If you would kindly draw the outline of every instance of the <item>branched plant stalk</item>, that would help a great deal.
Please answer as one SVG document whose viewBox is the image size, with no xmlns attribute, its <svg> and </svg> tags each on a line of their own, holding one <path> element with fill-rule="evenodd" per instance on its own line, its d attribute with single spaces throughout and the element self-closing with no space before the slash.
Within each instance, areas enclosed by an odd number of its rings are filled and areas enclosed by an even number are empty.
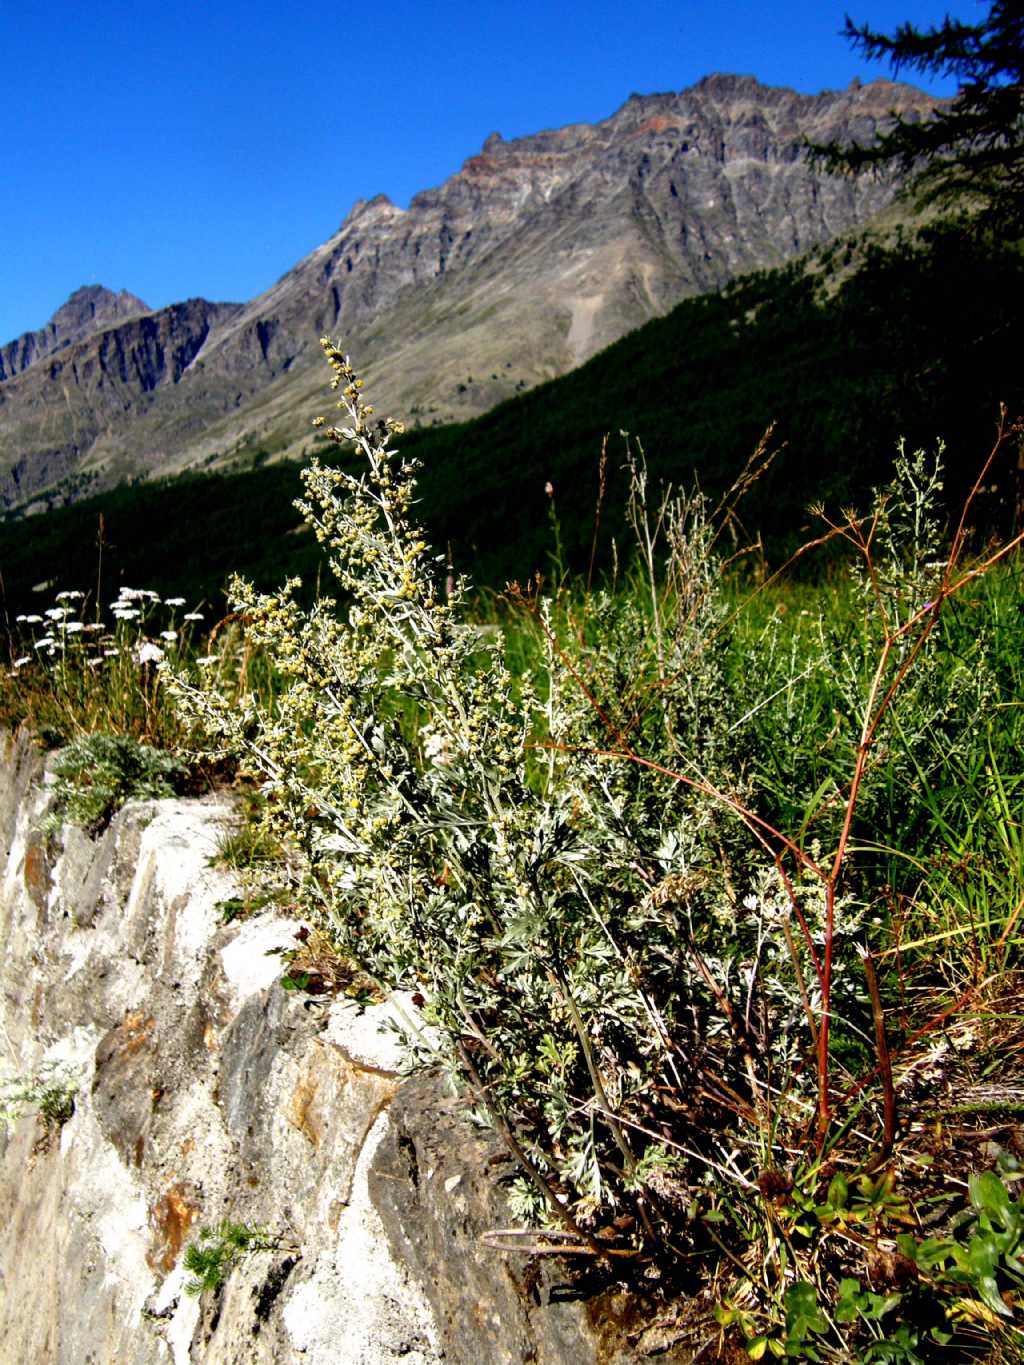
<svg viewBox="0 0 1024 1365">
<path fill-rule="evenodd" d="M 606 728 L 619 742 L 617 749 L 593 749 L 588 752 L 605 760 L 635 764 L 690 787 L 738 815 L 758 841 L 771 850 L 789 896 L 790 907 L 799 926 L 818 982 L 820 1001 L 815 1022 L 803 993 L 815 1046 L 818 1094 L 814 1144 L 818 1153 L 824 1147 L 832 1118 L 830 1069 L 832 997 L 834 971 L 836 901 L 847 862 L 851 834 L 861 792 L 878 732 L 935 628 L 944 604 L 1013 553 L 1024 541 L 1024 531 L 968 569 L 960 572 L 971 506 L 1001 448 L 1021 430 L 1008 422 L 1004 407 L 994 443 L 963 506 L 948 561 L 933 597 L 900 625 L 890 621 L 878 582 L 873 550 L 880 514 L 832 525 L 817 544 L 838 535 L 850 541 L 861 555 L 875 598 L 883 636 L 865 700 L 838 840 L 828 865 L 822 865 L 795 841 L 733 796 L 704 779 L 680 772 L 641 754 L 625 743 L 626 739 L 568 659 L 565 664 Z M 787 854 L 804 873 L 812 875 L 824 888 L 825 920 L 821 954 L 817 950 L 796 889 L 783 867 Z M 645 564 L 654 560 L 650 534 L 642 541 Z M 885 1075 L 886 1064 L 879 1044 L 879 1065 L 875 1074 Z M 907 639 L 911 642 L 893 668 L 894 656 Z M 742 1044 L 731 1010 L 723 1010 Z M 555 740 L 539 743 L 563 748 Z"/>
</svg>

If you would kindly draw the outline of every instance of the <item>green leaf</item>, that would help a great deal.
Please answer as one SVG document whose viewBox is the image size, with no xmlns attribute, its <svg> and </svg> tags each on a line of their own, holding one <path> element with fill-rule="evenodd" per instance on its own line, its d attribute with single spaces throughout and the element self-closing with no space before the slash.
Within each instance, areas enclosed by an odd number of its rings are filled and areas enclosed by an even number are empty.
<svg viewBox="0 0 1024 1365">
<path fill-rule="evenodd" d="M 544 927 L 544 922 L 538 914 L 528 913 L 519 916 L 507 926 L 502 939 L 502 946 L 524 946 L 531 942 Z"/>
<path fill-rule="evenodd" d="M 827 1195 L 827 1204 L 834 1209 L 841 1209 L 847 1205 L 849 1197 L 849 1182 L 842 1173 L 837 1173 L 830 1183 Z"/>
<path fill-rule="evenodd" d="M 919 1244 L 911 1234 L 901 1233 L 896 1235 L 895 1242 L 896 1248 L 899 1254 L 914 1262 L 918 1261 Z"/>
<path fill-rule="evenodd" d="M 904 1252 L 923 1269 L 931 1269 L 945 1264 L 957 1250 L 956 1245 L 950 1238 L 927 1238 L 916 1245 L 916 1251 L 908 1251 Z M 901 1251 L 905 1251 L 898 1237 L 897 1245 Z M 903 1234 L 908 1240 L 912 1243 L 913 1239 L 907 1234 Z"/>
<path fill-rule="evenodd" d="M 1010 1201 L 1008 1193 L 1002 1181 L 992 1172 L 983 1172 L 969 1176 L 968 1186 L 972 1204 L 979 1214 L 985 1215 L 1005 1229 L 1015 1228 L 1018 1222 L 1019 1212 L 1017 1206 Z"/>
<path fill-rule="evenodd" d="M 1000 1295 L 995 1279 L 991 1276 L 980 1276 L 976 1282 L 977 1291 L 985 1304 L 994 1312 L 1005 1318 L 1012 1318 L 1013 1314 Z"/>
<path fill-rule="evenodd" d="M 999 1262 L 999 1250 L 993 1238 L 982 1236 L 975 1236 L 967 1243 L 966 1254 L 967 1265 L 970 1271 L 979 1276 L 993 1276 Z"/>
<path fill-rule="evenodd" d="M 299 973 L 294 975 L 286 975 L 281 978 L 280 984 L 283 989 L 287 991 L 303 991 L 308 987 L 310 980 L 310 976 L 305 973 Z"/>
<path fill-rule="evenodd" d="M 801 1281 L 794 1284 L 787 1290 L 784 1301 L 785 1305 L 787 1329 L 790 1336 L 800 1341 L 810 1332 L 821 1334 L 828 1330 L 828 1322 L 819 1308 L 816 1290 L 813 1284 Z"/>
</svg>

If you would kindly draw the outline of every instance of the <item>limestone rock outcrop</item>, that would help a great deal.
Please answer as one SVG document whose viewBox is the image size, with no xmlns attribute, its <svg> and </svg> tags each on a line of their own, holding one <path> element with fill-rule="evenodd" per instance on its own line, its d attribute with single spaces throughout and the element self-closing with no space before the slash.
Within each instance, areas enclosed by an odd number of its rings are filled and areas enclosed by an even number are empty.
<svg viewBox="0 0 1024 1365">
<path fill-rule="evenodd" d="M 28 1112 L 0 1141 L 0 1359 L 26 1365 L 229 1364 L 428 1365 L 440 1352 L 429 1308 L 409 1274 L 395 1261 L 366 1192 L 366 1173 L 397 1087 L 395 1043 L 378 1032 L 381 1011 L 360 1016 L 351 1005 L 317 1006 L 280 988 L 281 950 L 295 945 L 296 924 L 270 912 L 228 927 L 217 904 L 235 890 L 228 876 L 209 864 L 233 811 L 223 800 L 138 802 L 125 808 L 96 842 L 70 827 L 59 837 L 40 832 L 48 797 L 38 756 L 25 739 L 6 742 L 0 758 L 0 822 L 6 854 L 0 900 L 2 1071 L 25 1079 L 60 1061 L 77 1080 L 74 1114 L 57 1130 Z M 200 1230 L 225 1219 L 266 1230 L 275 1248 L 251 1253 L 232 1271 L 221 1293 L 185 1294 L 184 1249 Z"/>
<path fill-rule="evenodd" d="M 50 1064 L 75 1083 L 74 1111 L 49 1124 L 30 1107 L 0 1137 L 0 1361 L 29 1365 L 478 1365 L 625 1365 L 646 1360 L 682 1361 L 648 1304 L 614 1285 L 589 1283 L 565 1264 L 492 1249 L 484 1234 L 509 1224 L 504 1189 L 511 1167 L 492 1133 L 470 1126 L 462 1106 L 430 1075 L 403 1081 L 396 1026 L 418 1027 L 414 1002 L 398 997 L 361 1011 L 350 1001 L 282 990 L 282 952 L 295 947 L 299 924 L 272 909 L 226 925 L 221 906 L 238 891 L 230 875 L 210 862 L 236 815 L 227 798 L 131 802 L 95 840 L 73 826 L 48 834 L 43 824 L 52 800 L 42 757 L 24 734 L 0 737 L 0 1079 L 43 1077 Z M 203 1230 L 226 1220 L 262 1232 L 264 1246 L 239 1258 L 219 1289 L 188 1296 L 185 1252 Z"/>
</svg>

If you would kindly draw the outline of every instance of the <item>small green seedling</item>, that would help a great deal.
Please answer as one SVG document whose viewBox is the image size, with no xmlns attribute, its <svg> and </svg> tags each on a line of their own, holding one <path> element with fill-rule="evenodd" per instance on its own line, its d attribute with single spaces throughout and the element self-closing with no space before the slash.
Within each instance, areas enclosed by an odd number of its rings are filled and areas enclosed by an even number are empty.
<svg viewBox="0 0 1024 1365">
<path fill-rule="evenodd" d="M 196 1298 L 208 1291 L 219 1291 L 234 1267 L 244 1256 L 253 1252 L 277 1249 L 279 1240 L 269 1234 L 263 1229 L 225 1219 L 216 1228 L 201 1228 L 196 1240 L 187 1247 L 183 1263 L 192 1276 L 185 1284 L 185 1293 Z"/>
</svg>

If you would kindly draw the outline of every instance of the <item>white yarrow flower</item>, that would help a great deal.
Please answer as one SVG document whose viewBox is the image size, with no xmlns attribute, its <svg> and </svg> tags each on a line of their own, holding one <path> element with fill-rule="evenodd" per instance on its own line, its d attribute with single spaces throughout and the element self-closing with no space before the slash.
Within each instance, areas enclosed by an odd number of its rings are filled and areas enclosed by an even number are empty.
<svg viewBox="0 0 1024 1365">
<path fill-rule="evenodd" d="M 153 641 L 144 641 L 137 650 L 135 655 L 136 661 L 140 666 L 149 663 L 155 663 L 161 661 L 164 657 L 164 650 Z"/>
</svg>

